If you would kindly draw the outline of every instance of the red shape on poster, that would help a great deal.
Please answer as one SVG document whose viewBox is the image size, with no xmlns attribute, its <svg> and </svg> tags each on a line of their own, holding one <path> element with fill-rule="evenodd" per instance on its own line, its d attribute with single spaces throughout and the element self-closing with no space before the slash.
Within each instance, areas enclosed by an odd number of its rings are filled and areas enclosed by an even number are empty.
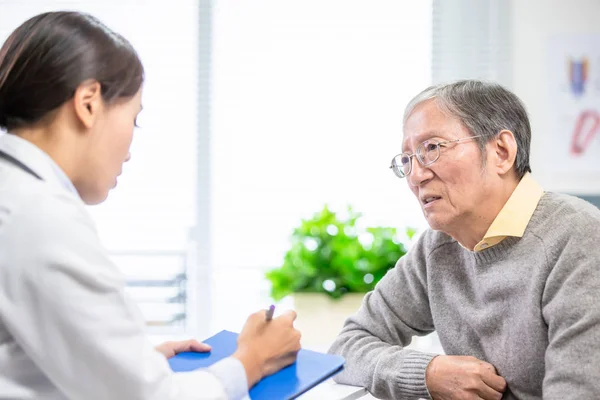
<svg viewBox="0 0 600 400">
<path fill-rule="evenodd" d="M 571 149 L 570 150 L 572 155 L 578 156 L 582 155 L 589 146 L 593 138 L 600 129 L 600 114 L 593 110 L 587 110 L 580 113 L 576 121 L 572 137 Z"/>
</svg>

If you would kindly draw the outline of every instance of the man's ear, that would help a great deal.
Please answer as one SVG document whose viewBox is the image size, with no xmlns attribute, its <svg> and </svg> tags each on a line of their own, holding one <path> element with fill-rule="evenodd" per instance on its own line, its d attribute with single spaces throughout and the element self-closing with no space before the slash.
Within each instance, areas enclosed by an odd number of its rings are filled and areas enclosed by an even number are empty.
<svg viewBox="0 0 600 400">
<path fill-rule="evenodd" d="M 103 103 L 100 83 L 94 80 L 88 80 L 78 86 L 73 97 L 74 109 L 77 120 L 86 128 L 91 128 L 95 124 L 103 105 Z"/>
<path fill-rule="evenodd" d="M 503 175 L 509 172 L 513 167 L 515 163 L 518 146 L 513 132 L 506 130 L 501 130 L 493 142 L 495 154 L 495 165 L 497 172 Z"/>
</svg>

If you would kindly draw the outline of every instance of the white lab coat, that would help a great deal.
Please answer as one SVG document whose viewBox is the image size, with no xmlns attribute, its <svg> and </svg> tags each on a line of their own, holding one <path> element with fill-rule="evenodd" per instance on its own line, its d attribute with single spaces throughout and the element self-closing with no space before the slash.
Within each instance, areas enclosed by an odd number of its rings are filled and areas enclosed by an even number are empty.
<svg viewBox="0 0 600 400">
<path fill-rule="evenodd" d="M 64 174 L 46 154 L 34 145 L 13 135 L 0 135 L 0 150 L 18 160 L 42 178 L 41 180 L 4 158 L 0 158 L 0 399 L 49 399 L 120 400 L 217 399 L 240 398 L 247 394 L 246 375 L 239 360 L 228 358 L 207 370 L 173 374 L 165 358 L 144 336 L 144 322 L 138 309 L 124 294 L 125 278 L 110 260 L 100 242 L 93 223 L 82 201 Z"/>
</svg>

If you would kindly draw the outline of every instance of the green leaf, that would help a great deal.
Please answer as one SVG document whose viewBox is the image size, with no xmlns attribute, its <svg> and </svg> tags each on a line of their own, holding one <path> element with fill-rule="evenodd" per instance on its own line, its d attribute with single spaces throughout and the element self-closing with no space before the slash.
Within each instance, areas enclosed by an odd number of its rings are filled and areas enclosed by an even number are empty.
<svg viewBox="0 0 600 400">
<path fill-rule="evenodd" d="M 306 292 L 323 293 L 333 298 L 340 298 L 346 293 L 370 291 L 396 263 L 398 259 L 405 255 L 407 246 L 398 239 L 397 229 L 392 227 L 369 227 L 361 228 L 358 222 L 363 215 L 348 206 L 345 218 L 341 218 L 326 205 L 309 219 L 301 220 L 299 226 L 293 229 L 290 239 L 290 247 L 284 256 L 282 265 L 267 272 L 265 276 L 271 282 L 271 295 L 274 300 L 279 300 L 288 295 L 298 292 Z M 372 244 L 363 245 L 358 238 L 366 233 L 371 234 Z M 411 241 L 416 232 L 411 228 L 405 228 L 406 237 Z"/>
</svg>

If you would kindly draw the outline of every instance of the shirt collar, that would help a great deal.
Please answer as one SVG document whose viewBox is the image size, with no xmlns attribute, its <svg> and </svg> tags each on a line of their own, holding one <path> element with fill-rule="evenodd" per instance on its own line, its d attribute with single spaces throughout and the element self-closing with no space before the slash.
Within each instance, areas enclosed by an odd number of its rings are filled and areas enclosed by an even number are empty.
<svg viewBox="0 0 600 400">
<path fill-rule="evenodd" d="M 481 241 L 475 246 L 474 251 L 480 251 L 497 244 L 507 237 L 522 237 L 529 222 L 544 192 L 541 186 L 532 178 L 530 173 L 526 173 L 521 180 L 500 212 L 496 217 Z"/>
<path fill-rule="evenodd" d="M 79 197 L 79 194 L 71 181 L 65 173 L 48 154 L 30 142 L 19 137 L 13 134 L 0 134 L 0 151 L 1 151 L 16 159 L 25 165 L 47 182 L 58 184 Z"/>
</svg>

